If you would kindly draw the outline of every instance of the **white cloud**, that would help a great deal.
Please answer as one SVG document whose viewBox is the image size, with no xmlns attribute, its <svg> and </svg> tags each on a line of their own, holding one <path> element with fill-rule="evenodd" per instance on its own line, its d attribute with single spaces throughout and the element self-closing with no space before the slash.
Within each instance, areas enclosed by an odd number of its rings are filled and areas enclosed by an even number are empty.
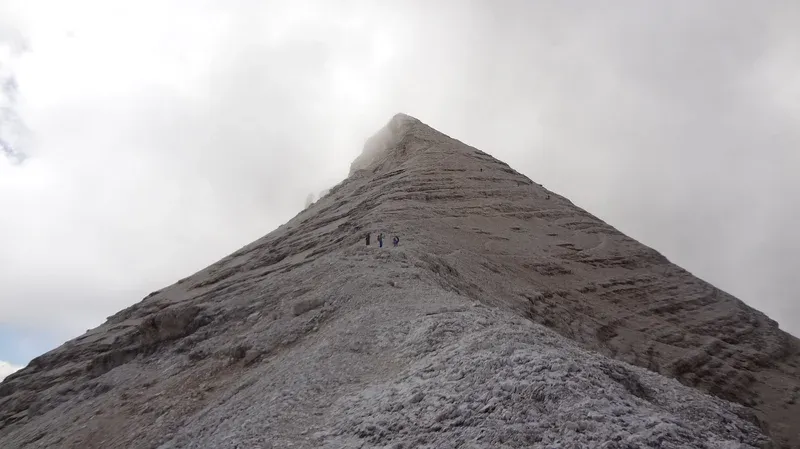
<svg viewBox="0 0 800 449">
<path fill-rule="evenodd" d="M 16 366 L 4 361 L 0 361 L 0 382 L 6 377 L 22 368 L 21 366 Z"/>
</svg>

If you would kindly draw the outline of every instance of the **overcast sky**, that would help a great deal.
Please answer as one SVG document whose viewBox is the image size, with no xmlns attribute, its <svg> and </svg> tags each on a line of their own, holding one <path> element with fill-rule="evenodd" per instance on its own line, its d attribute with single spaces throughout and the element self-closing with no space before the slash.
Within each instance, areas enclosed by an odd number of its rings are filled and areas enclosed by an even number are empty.
<svg viewBox="0 0 800 449">
<path fill-rule="evenodd" d="M 398 112 L 405 112 L 458 139 L 486 151 L 670 258 L 680 265 L 768 314 L 789 331 L 800 335 L 800 302 L 795 287 L 800 255 L 800 83 L 800 1 L 537 1 L 529 0 L 455 1 L 71 0 L 0 0 L 0 136 L 10 157 L 0 156 L 0 359 L 17 366 L 104 321 L 106 317 L 262 236 L 298 213 L 309 193 L 318 193 L 343 179 L 366 139 Z M 0 378 L 10 368 L 0 361 Z"/>
</svg>

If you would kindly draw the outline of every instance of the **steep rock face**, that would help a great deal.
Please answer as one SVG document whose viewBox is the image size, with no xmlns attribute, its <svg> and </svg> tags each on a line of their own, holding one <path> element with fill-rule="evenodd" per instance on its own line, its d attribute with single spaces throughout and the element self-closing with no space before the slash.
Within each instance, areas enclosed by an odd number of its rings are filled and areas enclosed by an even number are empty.
<svg viewBox="0 0 800 449">
<path fill-rule="evenodd" d="M 0 447 L 108 448 L 361 447 L 759 447 L 768 446 L 757 424 L 779 445 L 800 448 L 798 341 L 761 313 L 699 279 L 489 155 L 442 134 L 411 117 L 400 114 L 366 144 L 364 152 L 352 165 L 350 176 L 285 225 L 213 265 L 110 317 L 105 324 L 38 358 L 0 384 Z M 401 237 L 399 248 L 364 245 L 366 231 Z"/>
</svg>

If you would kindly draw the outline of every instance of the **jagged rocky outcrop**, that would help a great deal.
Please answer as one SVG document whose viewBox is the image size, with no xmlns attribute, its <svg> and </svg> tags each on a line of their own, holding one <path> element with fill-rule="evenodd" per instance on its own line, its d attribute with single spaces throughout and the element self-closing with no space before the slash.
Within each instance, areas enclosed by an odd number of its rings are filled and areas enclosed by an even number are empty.
<svg viewBox="0 0 800 449">
<path fill-rule="evenodd" d="M 446 136 L 411 117 L 400 114 L 366 144 L 364 152 L 352 165 L 350 176 L 277 230 L 109 318 L 104 324 L 38 358 L 0 384 L 0 447 L 110 448 L 453 447 L 625 448 L 630 447 L 800 447 L 798 340 L 780 330 L 775 322 L 737 299 L 670 263 L 667 259 L 485 153 Z M 366 232 L 401 236 L 400 247 L 365 246 Z"/>
</svg>

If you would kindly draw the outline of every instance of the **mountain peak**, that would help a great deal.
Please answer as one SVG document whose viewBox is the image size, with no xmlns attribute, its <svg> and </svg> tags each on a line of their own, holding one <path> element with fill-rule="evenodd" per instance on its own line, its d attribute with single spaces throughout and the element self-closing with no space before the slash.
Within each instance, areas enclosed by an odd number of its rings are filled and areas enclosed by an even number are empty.
<svg viewBox="0 0 800 449">
<path fill-rule="evenodd" d="M 110 318 L 104 324 L 39 357 L 0 384 L 0 447 L 111 448 L 295 447 L 299 448 L 404 447 L 546 448 L 551 447 L 768 447 L 769 439 L 788 448 L 800 446 L 800 343 L 765 315 L 670 262 L 666 258 L 484 152 L 468 146 L 404 114 L 397 114 L 365 144 L 364 151 L 352 164 L 350 176 L 281 227 L 202 270 L 156 292 Z M 380 247 L 375 236 L 386 235 Z"/>
<path fill-rule="evenodd" d="M 387 124 L 366 141 L 361 154 L 351 163 L 350 176 L 359 170 L 373 170 L 388 169 L 402 163 L 414 154 L 405 151 L 407 146 L 402 143 L 414 139 L 425 139 L 432 140 L 446 138 L 442 133 L 426 125 L 419 120 L 409 115 L 402 113 L 396 113 Z"/>
</svg>

